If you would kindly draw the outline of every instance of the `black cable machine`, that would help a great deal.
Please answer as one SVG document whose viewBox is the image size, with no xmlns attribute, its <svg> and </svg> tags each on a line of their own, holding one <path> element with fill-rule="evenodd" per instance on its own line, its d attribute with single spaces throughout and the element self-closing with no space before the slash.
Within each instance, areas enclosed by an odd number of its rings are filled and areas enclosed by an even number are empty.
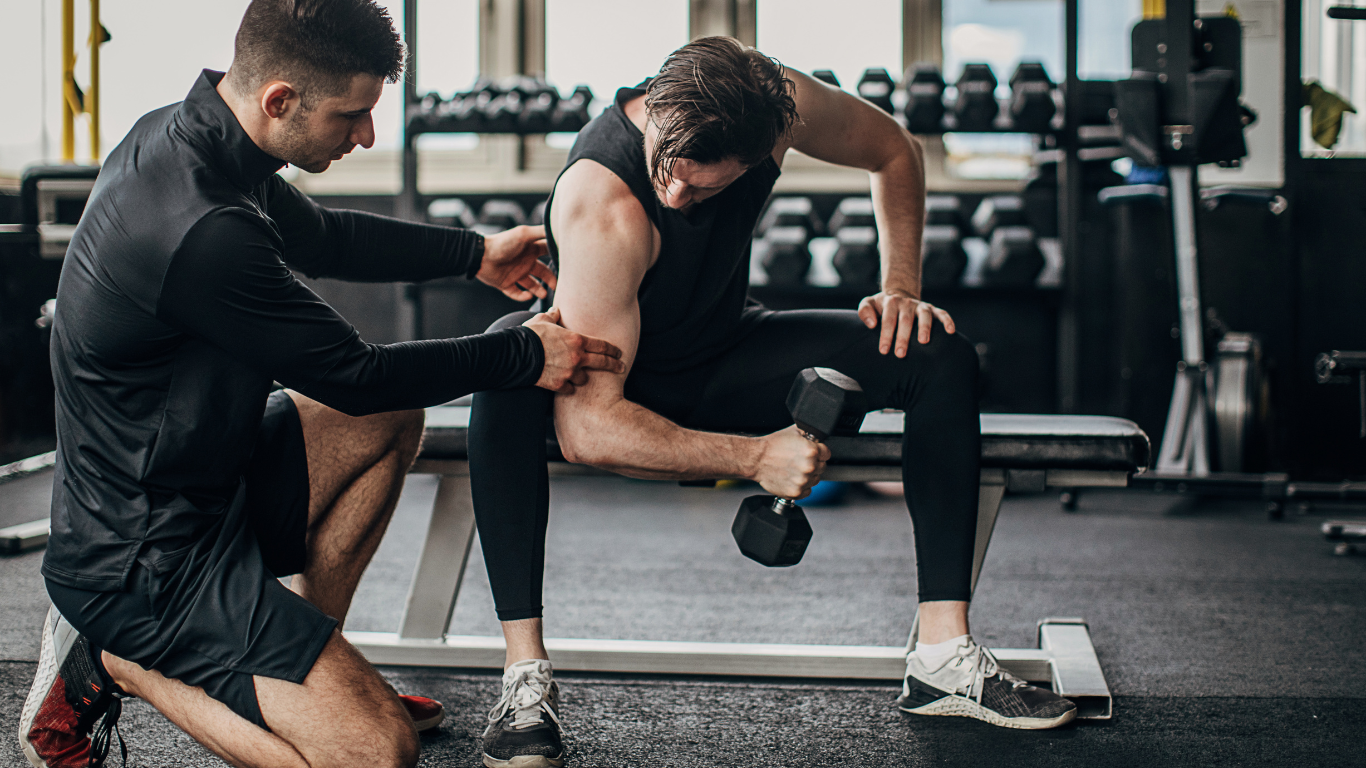
<svg viewBox="0 0 1366 768">
<path fill-rule="evenodd" d="M 1120 128 L 1124 150 L 1137 164 L 1166 167 L 1170 182 L 1170 205 L 1176 265 L 1181 353 L 1155 471 L 1137 476 L 1134 484 L 1198 495 L 1263 497 L 1272 516 L 1282 514 L 1289 478 L 1283 473 L 1243 473 L 1244 450 L 1258 429 L 1263 400 L 1258 372 L 1260 346 L 1254 334 L 1224 333 L 1215 366 L 1207 357 L 1205 320 L 1200 293 L 1196 205 L 1202 197 L 1195 168 L 1206 162 L 1235 167 L 1247 153 L 1242 131 L 1256 116 L 1240 103 L 1242 60 L 1242 31 L 1238 19 L 1226 16 L 1196 17 L 1194 0 L 1168 0 L 1165 18 L 1140 21 L 1132 31 L 1133 76 L 1116 84 L 1116 122 Z M 1284 210 L 1285 200 L 1268 189 L 1265 202 L 1275 211 Z M 1240 194 L 1259 194 L 1251 190 L 1239 190 Z"/>
</svg>

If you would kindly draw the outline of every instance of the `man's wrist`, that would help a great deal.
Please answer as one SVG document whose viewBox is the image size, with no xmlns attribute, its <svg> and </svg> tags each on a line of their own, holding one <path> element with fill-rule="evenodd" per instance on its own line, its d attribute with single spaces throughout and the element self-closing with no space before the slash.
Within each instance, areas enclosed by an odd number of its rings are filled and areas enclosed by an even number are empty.
<svg viewBox="0 0 1366 768">
<path fill-rule="evenodd" d="M 473 280 L 482 268 L 482 262 L 486 252 L 486 239 L 484 235 L 475 233 L 475 238 L 473 246 L 473 254 L 471 260 L 471 265 L 467 270 L 465 276 L 467 280 Z"/>
</svg>

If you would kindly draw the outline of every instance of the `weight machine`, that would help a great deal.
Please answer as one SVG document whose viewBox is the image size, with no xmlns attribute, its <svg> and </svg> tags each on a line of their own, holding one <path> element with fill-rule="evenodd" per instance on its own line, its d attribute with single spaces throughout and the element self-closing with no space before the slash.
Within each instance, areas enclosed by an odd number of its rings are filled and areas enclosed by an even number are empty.
<svg viewBox="0 0 1366 768">
<path fill-rule="evenodd" d="M 1219 341 L 1214 366 L 1206 355 L 1205 318 L 1201 303 L 1197 240 L 1196 201 L 1217 204 L 1220 197 L 1252 197 L 1278 214 L 1286 208 L 1285 199 L 1271 191 L 1244 190 L 1219 192 L 1199 190 L 1196 167 L 1206 162 L 1235 167 L 1247 153 L 1242 130 L 1257 117 L 1241 103 L 1242 33 L 1238 19 L 1227 16 L 1196 17 L 1194 0 L 1168 0 L 1165 16 L 1136 23 L 1132 33 L 1133 76 L 1116 83 L 1116 119 L 1126 153 L 1139 164 L 1166 167 L 1169 178 L 1179 310 L 1181 354 L 1155 471 L 1135 477 L 1135 484 L 1205 495 L 1261 496 L 1274 517 L 1282 513 L 1289 477 L 1280 473 L 1246 473 L 1247 453 L 1264 428 L 1266 405 L 1260 341 L 1254 334 L 1226 332 Z"/>
</svg>

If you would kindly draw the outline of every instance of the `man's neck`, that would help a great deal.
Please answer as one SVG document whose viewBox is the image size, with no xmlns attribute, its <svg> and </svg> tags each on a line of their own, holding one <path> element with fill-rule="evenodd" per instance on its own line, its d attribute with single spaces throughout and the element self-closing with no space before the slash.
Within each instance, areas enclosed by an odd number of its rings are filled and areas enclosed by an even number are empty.
<svg viewBox="0 0 1366 768">
<path fill-rule="evenodd" d="M 261 139 L 262 127 L 259 122 L 251 119 L 254 114 L 251 109 L 254 105 L 246 102 L 238 96 L 236 89 L 232 82 L 233 74 L 230 69 L 216 86 L 215 90 L 230 110 L 243 130 L 257 147 L 264 149 Z"/>
</svg>

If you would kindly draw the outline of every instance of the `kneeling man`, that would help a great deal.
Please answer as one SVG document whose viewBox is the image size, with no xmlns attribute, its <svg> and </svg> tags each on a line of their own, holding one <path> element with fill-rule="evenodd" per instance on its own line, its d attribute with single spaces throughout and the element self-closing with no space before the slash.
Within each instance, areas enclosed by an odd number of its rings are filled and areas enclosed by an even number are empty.
<svg viewBox="0 0 1366 768">
<path fill-rule="evenodd" d="M 566 392 L 586 380 L 584 366 L 623 372 L 618 350 L 558 326 L 555 310 L 514 328 L 479 336 L 388 345 L 366 344 L 352 326 L 293 276 L 290 267 L 311 275 L 370 281 L 415 281 L 455 275 L 477 278 L 520 300 L 544 294 L 554 275 L 538 259 L 545 249 L 541 228 L 521 228 L 493 236 L 319 207 L 275 174 L 287 162 L 314 173 L 375 138 L 370 111 L 401 70 L 403 48 L 388 16 L 373 0 L 253 0 L 238 32 L 229 73 L 205 71 L 184 101 L 145 115 L 107 159 L 65 258 L 51 339 L 58 440 L 50 541 L 42 570 L 53 607 L 44 626 L 40 663 L 20 720 L 20 745 L 35 767 L 72 768 L 103 764 L 125 695 L 142 698 L 206 747 L 235 766 L 410 766 L 418 759 L 417 729 L 440 721 L 440 704 L 420 697 L 400 697 L 339 633 L 362 573 L 382 537 L 423 434 L 423 409 L 484 388 L 535 386 Z M 293 573 L 290 589 L 276 579 Z"/>
<path fill-rule="evenodd" d="M 780 497 L 803 497 L 818 479 L 829 451 L 798 436 L 783 401 L 798 370 L 816 365 L 836 369 L 860 382 L 874 408 L 904 409 L 903 473 L 918 562 L 920 641 L 909 655 L 900 709 L 917 714 L 966 715 L 1013 728 L 1049 728 L 1074 718 L 1074 704 L 1011 676 L 970 636 L 967 617 L 978 499 L 980 434 L 976 397 L 978 356 L 944 311 L 921 300 L 920 251 L 925 199 L 922 152 L 916 140 L 879 109 L 723 37 L 699 39 L 672 53 L 655 78 L 618 92 L 612 106 L 581 131 L 548 206 L 547 238 L 560 272 L 555 301 L 567 327 L 603 338 L 622 348 L 629 373 L 592 372 L 586 385 L 561 396 L 526 388 L 476 394 L 470 433 L 471 471 L 478 528 L 507 651 L 503 693 L 483 738 L 486 766 L 562 766 L 564 759 L 559 730 L 558 691 L 542 640 L 542 584 L 548 496 L 544 433 L 550 414 L 566 458 L 635 477 L 667 479 L 738 478 L 753 480 Z M 851 310 L 770 311 L 747 298 L 751 235 L 789 149 L 869 172 L 882 252 L 882 290 Z M 517 326 L 528 314 L 505 317 L 493 330 Z"/>
</svg>

